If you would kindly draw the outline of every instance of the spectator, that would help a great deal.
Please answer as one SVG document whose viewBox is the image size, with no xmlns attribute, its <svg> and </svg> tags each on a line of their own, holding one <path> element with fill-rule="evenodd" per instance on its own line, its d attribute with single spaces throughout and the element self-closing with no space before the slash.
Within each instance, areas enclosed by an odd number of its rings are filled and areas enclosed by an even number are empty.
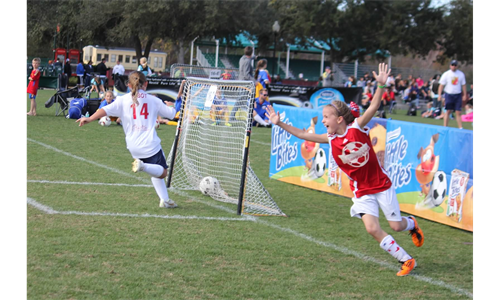
<svg viewBox="0 0 500 300">
<path fill-rule="evenodd" d="M 457 123 L 459 128 L 462 129 L 462 121 L 461 116 L 462 100 L 464 103 L 467 99 L 466 84 L 465 75 L 458 68 L 458 63 L 456 60 L 452 60 L 450 64 L 450 69 L 442 74 L 440 81 L 440 84 L 438 92 L 438 101 L 443 101 L 442 93 L 444 89 L 445 95 L 444 100 L 446 112 L 444 118 L 444 127 L 448 126 L 448 120 L 450 115 L 452 111 L 456 111 L 456 117 Z"/>
<path fill-rule="evenodd" d="M 473 112 L 473 107 L 472 105 L 467 103 L 465 106 L 465 114 L 471 114 L 469 113 Z"/>
<path fill-rule="evenodd" d="M 253 115 L 255 127 L 256 126 L 260 125 L 259 124 L 264 127 L 271 127 L 271 125 L 269 121 L 269 119 L 266 115 L 266 107 L 271 105 L 268 101 L 268 93 L 267 89 L 262 89 L 259 97 L 255 99 L 254 106 Z"/>
<path fill-rule="evenodd" d="M 99 77 L 104 81 L 104 85 L 106 88 L 107 84 L 107 71 L 111 69 L 111 68 L 106 66 L 106 62 L 107 62 L 106 58 L 103 58 L 100 63 L 96 66 L 96 71 L 99 75 Z"/>
<path fill-rule="evenodd" d="M 158 71 L 158 77 L 162 77 L 163 76 L 161 71 Z"/>
<path fill-rule="evenodd" d="M 386 82 L 386 86 L 394 86 L 395 84 L 395 79 L 393 74 L 391 74 L 388 78 Z"/>
<path fill-rule="evenodd" d="M 415 104 L 415 105 L 417 109 L 420 108 L 419 105 L 420 90 L 416 81 L 415 80 L 410 88 L 409 95 L 409 101 Z"/>
<path fill-rule="evenodd" d="M 226 69 L 224 73 L 222 75 L 222 79 L 225 80 L 230 80 L 232 79 L 231 72 L 230 74 L 229 70 Z"/>
<path fill-rule="evenodd" d="M 142 57 L 140 60 L 140 64 L 138 67 L 137 71 L 141 72 L 146 76 L 151 76 L 152 74 L 152 72 L 149 66 L 148 67 L 148 62 L 146 57 Z M 177 71 L 176 74 L 177 76 Z"/>
<path fill-rule="evenodd" d="M 113 68 L 112 74 L 113 72 L 113 78 L 115 78 L 115 76 L 123 76 L 125 72 L 125 68 L 124 67 L 121 63 L 120 60 L 117 60 L 116 64 Z"/>
<path fill-rule="evenodd" d="M 27 115 L 32 116 L 36 116 L 36 97 L 39 86 L 39 83 L 41 75 L 39 68 L 41 60 L 40 58 L 34 58 L 32 61 L 32 65 L 33 69 L 29 77 L 29 81 L 27 89 L 27 93 L 29 94 L 29 98 L 31 103 L 30 110 L 27 114 Z"/>
<path fill-rule="evenodd" d="M 316 86 L 320 88 L 324 87 L 323 86 L 323 78 L 321 75 L 319 78 Z"/>
<path fill-rule="evenodd" d="M 299 76 L 299 80 L 303 81 L 304 80 L 304 76 L 303 73 L 299 73 L 298 78 Z"/>
<path fill-rule="evenodd" d="M 256 84 L 256 80 L 254 78 L 254 74 L 252 65 L 252 61 L 257 57 L 253 55 L 253 49 L 250 45 L 244 48 L 244 55 L 240 58 L 239 63 L 239 69 L 238 80 L 252 81 Z M 235 117 L 238 110 L 243 108 L 247 106 L 247 99 L 242 94 L 239 98 L 234 105 L 230 115 L 230 119 L 232 122 L 237 120 Z"/>
<path fill-rule="evenodd" d="M 327 66 L 326 65 L 325 71 L 322 76 L 322 86 L 325 87 L 332 87 L 333 85 L 334 80 L 334 76 L 331 70 L 331 67 Z"/>
<path fill-rule="evenodd" d="M 104 95 L 104 98 L 100 104 L 98 110 L 109 104 L 113 103 L 115 98 L 113 92 L 111 91 L 106 91 Z M 114 117 L 110 116 L 110 120 L 117 123 L 117 125 L 120 125 L 121 127 L 121 121 L 119 117 Z"/>
<path fill-rule="evenodd" d="M 270 78 L 268 73 L 266 69 L 267 65 L 267 61 L 266 59 L 262 59 L 257 62 L 257 66 L 255 72 L 254 77 L 262 86 L 262 88 L 266 89 L 268 84 L 270 83 Z"/>
<path fill-rule="evenodd" d="M 257 56 L 253 56 L 253 48 L 249 46 L 247 46 L 244 50 L 244 55 L 240 58 L 239 63 L 239 73 L 238 80 L 250 80 L 255 82 L 254 78 L 252 77 L 254 76 L 253 71 L 252 62 L 256 57 Z"/>
<path fill-rule="evenodd" d="M 84 79 L 84 83 L 85 87 L 86 87 L 90 86 L 90 82 L 94 75 L 94 71 L 92 59 L 91 61 L 90 59 L 86 65 L 84 65 L 85 70 Z"/>
<path fill-rule="evenodd" d="M 345 85 L 345 87 L 357 87 L 356 82 L 356 78 L 354 76 L 350 76 L 348 79 L 348 80 Z"/>
<path fill-rule="evenodd" d="M 382 102 L 384 106 L 387 105 L 392 105 L 395 100 L 395 94 L 391 86 L 387 86 L 382 96 Z"/>
<path fill-rule="evenodd" d="M 275 84 L 282 84 L 282 81 L 280 75 L 277 75 L 275 79 Z"/>
<path fill-rule="evenodd" d="M 106 66 L 106 58 L 103 58 L 99 64 L 97 65 L 95 70 L 101 78 L 106 77 L 107 70 L 111 69 L 110 68 Z"/>
<path fill-rule="evenodd" d="M 473 105 L 473 84 L 470 85 L 470 90 L 468 94 L 468 99 L 467 103 L 471 105 Z"/>
<path fill-rule="evenodd" d="M 182 67 L 180 67 L 174 74 L 174 78 L 185 78 L 184 68 Z"/>
<path fill-rule="evenodd" d="M 357 82 L 357 86 L 363 88 L 363 91 L 366 85 L 366 82 L 364 81 L 364 77 L 360 77 Z"/>
<path fill-rule="evenodd" d="M 97 75 L 96 74 L 92 80 L 91 79 L 90 86 L 91 86 L 90 93 L 92 93 L 93 91 L 97 91 L 95 92 L 98 93 L 99 97 L 102 98 L 104 97 L 105 88 L 104 87 L 104 79 Z"/>
<path fill-rule="evenodd" d="M 401 91 L 400 87 L 400 83 L 403 81 L 402 78 L 402 74 L 400 73 L 395 77 L 394 82 L 395 80 L 394 86 L 396 90 L 396 94 L 397 93 L 399 94 Z"/>
<path fill-rule="evenodd" d="M 430 87 L 429 93 L 433 103 L 433 107 L 438 108 L 442 107 L 441 106 L 441 102 L 437 101 L 438 97 L 439 84 L 440 76 L 441 75 L 437 74 L 432 78 L 429 88 Z"/>
<path fill-rule="evenodd" d="M 70 62 L 70 59 L 68 58 L 65 63 L 63 71 L 65 75 L 66 74 L 68 78 L 69 81 L 69 77 L 70 78 L 72 74 L 72 70 Z"/>
<path fill-rule="evenodd" d="M 419 75 L 416 80 L 417 84 L 418 84 L 418 88 L 421 89 L 424 84 L 424 80 L 422 79 L 420 75 Z"/>
<path fill-rule="evenodd" d="M 85 68 L 82 62 L 80 61 L 77 66 L 76 70 L 76 74 L 78 78 L 78 86 L 80 92 L 83 89 L 84 85 Z"/>
<path fill-rule="evenodd" d="M 406 80 L 399 80 L 399 82 L 398 82 L 396 87 L 398 92 L 399 93 L 403 93 L 401 92 L 405 93 L 404 92 L 408 87 L 408 81 Z"/>
<path fill-rule="evenodd" d="M 427 110 L 423 111 L 422 112 L 421 116 L 424 118 L 426 118 L 433 117 L 435 109 L 437 108 L 433 107 L 432 102 L 428 102 L 427 105 Z"/>
<path fill-rule="evenodd" d="M 63 72 L 63 65 L 59 58 L 58 57 L 54 63 L 54 67 L 61 72 Z"/>
</svg>

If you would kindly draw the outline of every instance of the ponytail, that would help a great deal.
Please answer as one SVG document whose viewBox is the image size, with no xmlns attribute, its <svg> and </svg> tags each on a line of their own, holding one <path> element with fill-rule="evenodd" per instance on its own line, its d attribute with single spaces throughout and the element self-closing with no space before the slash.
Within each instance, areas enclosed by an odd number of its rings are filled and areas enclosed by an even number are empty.
<svg viewBox="0 0 500 300">
<path fill-rule="evenodd" d="M 139 104 L 137 99 L 138 97 L 138 91 L 143 88 L 143 86 L 146 82 L 146 77 L 142 72 L 134 71 L 129 74 L 128 79 L 129 84 L 131 88 L 132 98 L 134 104 L 137 105 Z"/>
</svg>

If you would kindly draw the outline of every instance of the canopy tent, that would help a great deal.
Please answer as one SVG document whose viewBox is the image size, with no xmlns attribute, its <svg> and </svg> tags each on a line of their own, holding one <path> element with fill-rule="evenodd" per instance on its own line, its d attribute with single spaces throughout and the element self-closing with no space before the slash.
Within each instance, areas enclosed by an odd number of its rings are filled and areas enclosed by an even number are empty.
<svg viewBox="0 0 500 300">
<path fill-rule="evenodd" d="M 198 41 L 194 40 L 192 41 L 191 50 L 191 58 L 193 55 L 193 45 L 202 46 L 210 46 L 216 48 L 216 56 L 215 61 L 218 61 L 219 46 L 234 48 L 244 48 L 248 46 L 252 47 L 253 49 L 258 48 L 258 41 L 257 37 L 245 31 L 236 36 L 234 41 L 229 41 L 225 38 L 219 39 L 202 39 Z M 289 78 L 289 69 L 290 51 L 302 53 L 321 54 L 320 74 L 323 74 L 324 70 L 325 51 L 330 51 L 331 47 L 323 41 L 320 41 L 312 39 L 308 39 L 305 43 L 301 43 L 300 38 L 295 38 L 294 44 L 287 43 L 286 67 L 286 78 Z M 389 67 L 390 65 L 390 55 L 389 51 L 381 50 L 377 50 L 376 54 L 389 57 Z M 335 50 L 341 50 L 334 42 L 333 46 Z M 274 46 L 270 46 L 267 50 L 274 50 Z M 359 51 L 364 51 L 364 49 L 360 49 Z M 270 75 L 274 77 L 274 74 Z"/>
<path fill-rule="evenodd" d="M 216 57 L 215 61 L 218 61 L 219 47 L 242 48 L 249 46 L 253 48 L 253 49 L 258 48 L 258 41 L 257 37 L 252 35 L 247 32 L 242 32 L 236 36 L 234 41 L 229 41 L 225 38 L 219 39 L 209 39 L 211 40 L 203 39 L 199 40 L 194 43 L 194 39 L 193 41 L 194 45 L 201 46 L 210 46 L 216 48 Z M 306 45 L 300 45 L 300 41 L 297 37 L 295 40 L 295 44 L 286 44 L 287 48 L 286 67 L 286 77 L 288 77 L 289 71 L 289 67 L 290 51 L 305 53 L 321 54 L 321 66 L 320 73 L 323 73 L 324 65 L 324 55 L 325 51 L 329 51 L 330 47 L 323 41 L 310 40 L 306 42 Z M 267 50 L 274 50 L 274 46 L 270 46 Z M 318 49 L 319 46 L 325 50 Z M 335 44 L 335 48 L 338 49 L 338 48 Z"/>
</svg>

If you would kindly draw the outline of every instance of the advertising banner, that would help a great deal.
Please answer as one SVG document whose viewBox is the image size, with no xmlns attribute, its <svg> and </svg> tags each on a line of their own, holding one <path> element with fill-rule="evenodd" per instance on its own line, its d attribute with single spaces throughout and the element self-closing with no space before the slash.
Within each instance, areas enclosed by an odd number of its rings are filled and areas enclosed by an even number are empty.
<svg viewBox="0 0 500 300">
<path fill-rule="evenodd" d="M 469 130 L 461 130 L 454 128 L 390 120 L 387 124 L 385 159 L 385 168 L 389 173 L 398 195 L 398 199 L 402 211 L 438 222 L 473 232 L 473 132 Z"/>
<path fill-rule="evenodd" d="M 373 118 L 368 125 L 371 142 L 378 159 L 389 175 L 398 195 L 398 199 L 402 211 L 414 215 L 473 232 L 473 136 L 472 131 L 439 126 L 413 123 L 377 118 Z M 273 125 L 272 132 L 270 170 L 269 174 L 271 178 L 305 187 L 348 197 L 353 197 L 348 178 L 336 165 L 330 154 L 329 145 L 309 142 L 294 137 L 279 127 Z M 322 123 L 322 110 L 297 108 L 287 105 L 274 105 L 275 110 L 279 112 L 283 122 L 307 131 L 323 134 L 327 132 Z"/>
</svg>

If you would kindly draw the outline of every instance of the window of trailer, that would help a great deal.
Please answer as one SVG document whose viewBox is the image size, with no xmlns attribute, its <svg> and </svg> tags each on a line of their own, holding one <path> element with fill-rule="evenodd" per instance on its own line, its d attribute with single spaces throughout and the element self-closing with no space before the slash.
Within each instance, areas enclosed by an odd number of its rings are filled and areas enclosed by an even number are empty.
<svg viewBox="0 0 500 300">
<path fill-rule="evenodd" d="M 118 55 L 118 61 L 123 62 L 123 55 Z"/>
<path fill-rule="evenodd" d="M 132 63 L 137 63 L 137 58 L 138 57 L 134 56 L 132 58 Z"/>
<path fill-rule="evenodd" d="M 127 55 L 125 57 L 125 63 L 130 63 L 130 57 L 131 56 Z"/>
<path fill-rule="evenodd" d="M 110 62 L 116 62 L 116 54 L 111 54 L 111 58 Z"/>
</svg>

